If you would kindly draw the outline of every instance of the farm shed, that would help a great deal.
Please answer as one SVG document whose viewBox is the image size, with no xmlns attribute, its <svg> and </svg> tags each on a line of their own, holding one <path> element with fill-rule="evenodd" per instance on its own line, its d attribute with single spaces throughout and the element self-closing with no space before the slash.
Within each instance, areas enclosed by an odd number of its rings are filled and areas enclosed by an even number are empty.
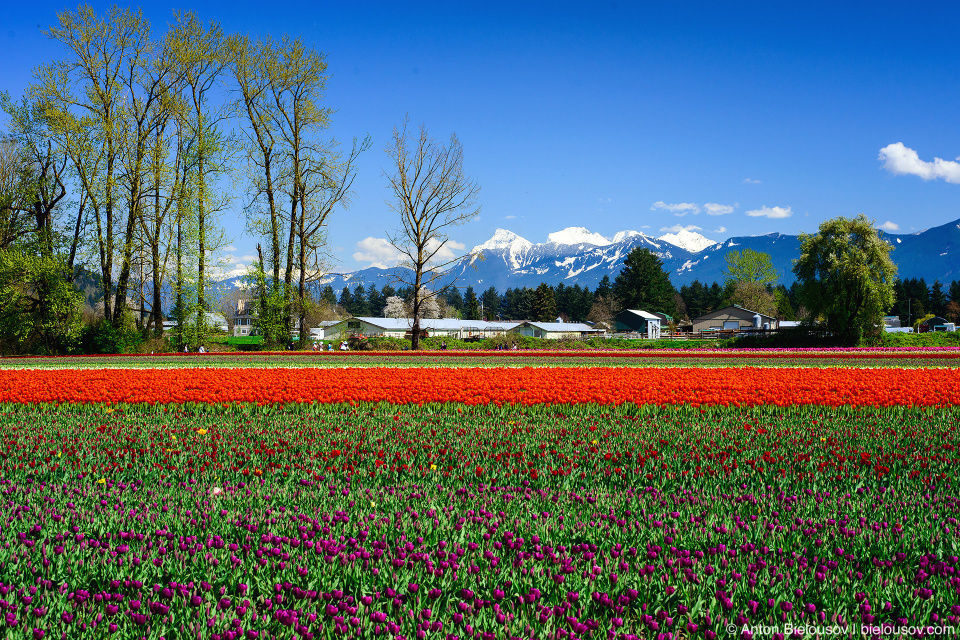
<svg viewBox="0 0 960 640">
<path fill-rule="evenodd" d="M 524 336 L 550 339 L 573 338 L 579 338 L 603 335 L 603 329 L 580 323 L 557 323 L 531 322 L 527 321 L 513 327 L 510 331 Z"/>
<path fill-rule="evenodd" d="M 454 339 L 485 338 L 504 334 L 520 323 L 514 322 L 492 322 L 476 320 L 463 320 L 452 318 L 420 319 L 421 330 L 431 337 L 445 337 Z M 381 336 L 401 338 L 409 337 L 413 324 L 413 318 L 354 317 L 337 322 L 325 330 L 324 335 L 326 339 L 345 337 L 349 335 Z"/>
<path fill-rule="evenodd" d="M 653 323 L 658 324 L 662 327 L 668 324 L 673 318 L 666 314 L 641 310 L 626 309 L 620 312 L 614 317 L 614 331 L 618 333 L 647 333 L 649 324 Z"/>
<path fill-rule="evenodd" d="M 778 329 L 778 322 L 776 318 L 743 308 L 736 305 L 732 305 L 727 307 L 708 313 L 693 319 L 693 332 L 717 330 L 730 330 L 737 331 L 751 329 Z"/>
</svg>

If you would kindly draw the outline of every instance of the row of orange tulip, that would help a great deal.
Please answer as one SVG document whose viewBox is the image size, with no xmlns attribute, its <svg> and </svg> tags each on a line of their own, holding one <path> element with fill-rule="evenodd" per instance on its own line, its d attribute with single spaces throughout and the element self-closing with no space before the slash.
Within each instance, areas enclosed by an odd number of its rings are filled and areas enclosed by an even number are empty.
<svg viewBox="0 0 960 640">
<path fill-rule="evenodd" d="M 960 376 L 956 369 L 674 368 L 466 368 L 246 369 L 182 369 L 30 370 L 0 371 L 0 401 L 26 403 L 153 403 L 180 402 L 329 403 L 384 402 L 407 404 L 440 402 L 514 404 L 518 405 L 592 403 L 603 404 L 784 405 L 931 406 L 960 404 Z"/>
</svg>

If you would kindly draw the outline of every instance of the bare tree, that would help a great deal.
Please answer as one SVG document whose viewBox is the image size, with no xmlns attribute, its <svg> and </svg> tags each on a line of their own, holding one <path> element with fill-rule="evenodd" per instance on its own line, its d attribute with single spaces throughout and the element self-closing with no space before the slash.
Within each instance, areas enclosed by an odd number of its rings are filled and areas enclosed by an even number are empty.
<svg viewBox="0 0 960 640">
<path fill-rule="evenodd" d="M 451 134 L 448 146 L 441 145 L 431 137 L 422 123 L 416 136 L 408 132 L 409 120 L 407 115 L 401 128 L 394 128 L 392 144 L 386 149 L 393 173 L 385 173 L 395 198 L 387 204 L 400 215 L 402 229 L 387 239 L 402 255 L 400 266 L 409 268 L 413 276 L 399 276 L 398 281 L 418 292 L 428 292 L 423 296 L 413 296 L 412 350 L 419 348 L 420 324 L 424 302 L 437 295 L 436 281 L 443 276 L 443 269 L 457 258 L 442 259 L 449 253 L 440 253 L 449 240 L 447 233 L 449 227 L 462 224 L 476 217 L 481 210 L 476 201 L 480 189 L 479 184 L 464 174 L 462 146 L 455 134 Z"/>
</svg>

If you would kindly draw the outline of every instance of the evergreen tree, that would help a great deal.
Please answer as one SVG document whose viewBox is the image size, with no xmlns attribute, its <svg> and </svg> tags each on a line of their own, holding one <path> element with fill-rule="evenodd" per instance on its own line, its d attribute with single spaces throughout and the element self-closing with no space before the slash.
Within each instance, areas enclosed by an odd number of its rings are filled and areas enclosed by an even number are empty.
<svg viewBox="0 0 960 640">
<path fill-rule="evenodd" d="M 557 309 L 554 295 L 554 291 L 549 285 L 542 283 L 535 291 L 534 301 L 531 316 L 534 321 L 545 322 L 555 322 L 557 315 Z"/>
<path fill-rule="evenodd" d="M 331 285 L 326 285 L 321 292 L 321 301 L 332 307 L 337 304 L 337 300 L 336 295 Z"/>
<path fill-rule="evenodd" d="M 623 309 L 639 309 L 667 313 L 674 309 L 674 289 L 660 259 L 648 249 L 633 249 L 626 258 L 622 269 L 613 286 L 613 293 Z"/>
<path fill-rule="evenodd" d="M 340 297 L 338 301 L 339 306 L 343 308 L 346 313 L 352 314 L 353 305 L 352 301 L 352 297 L 349 289 L 346 285 L 342 291 Z"/>
<path fill-rule="evenodd" d="M 726 306 L 725 301 L 726 295 L 724 289 L 716 282 L 714 282 L 709 289 L 709 295 L 705 296 L 708 303 L 703 313 L 708 313 L 722 308 Z"/>
<path fill-rule="evenodd" d="M 472 286 L 468 286 L 465 293 L 465 301 L 464 318 L 468 320 L 480 320 L 480 315 L 479 302 Z"/>
<path fill-rule="evenodd" d="M 458 313 L 462 314 L 464 309 L 464 299 L 458 287 L 450 286 L 445 289 L 444 294 L 446 304 L 448 308 L 454 310 Z"/>
<path fill-rule="evenodd" d="M 960 303 L 960 281 L 956 280 L 951 282 L 948 292 L 948 296 L 950 301 Z"/>
<path fill-rule="evenodd" d="M 571 288 L 565 286 L 563 282 L 559 282 L 554 289 L 554 297 L 556 304 L 557 315 L 569 318 L 571 317 L 569 309 L 570 296 Z"/>
<path fill-rule="evenodd" d="M 945 313 L 947 301 L 946 296 L 944 292 L 942 283 L 938 280 L 936 280 L 930 292 L 929 301 L 930 299 L 930 312 L 938 316 L 942 317 Z"/>
<path fill-rule="evenodd" d="M 492 286 L 485 290 L 481 297 L 484 319 L 489 321 L 496 319 L 500 308 L 500 296 L 495 287 Z"/>
<path fill-rule="evenodd" d="M 612 293 L 612 286 L 609 275 L 604 275 L 594 292 L 594 299 L 601 298 L 599 297 L 608 298 Z"/>
<path fill-rule="evenodd" d="M 367 313 L 373 317 L 383 317 L 383 310 L 386 303 L 386 299 L 378 290 L 375 285 L 371 283 L 367 288 Z"/>
<path fill-rule="evenodd" d="M 352 306 L 351 314 L 358 317 L 362 317 L 369 316 L 367 300 L 367 293 L 364 286 L 358 283 L 353 290 L 351 297 Z"/>
</svg>

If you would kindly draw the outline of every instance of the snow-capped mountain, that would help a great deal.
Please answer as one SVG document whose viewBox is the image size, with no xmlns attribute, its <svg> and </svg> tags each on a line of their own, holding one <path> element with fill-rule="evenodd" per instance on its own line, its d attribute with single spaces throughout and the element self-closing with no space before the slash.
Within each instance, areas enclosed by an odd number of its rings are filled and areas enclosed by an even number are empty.
<svg viewBox="0 0 960 640">
<path fill-rule="evenodd" d="M 674 233 L 670 233 L 659 236 L 659 239 L 691 252 L 696 253 L 718 243 L 694 231 L 682 229 Z"/>
<path fill-rule="evenodd" d="M 478 293 L 492 286 L 502 293 L 508 288 L 537 287 L 540 283 L 578 285 L 594 289 L 605 275 L 614 280 L 622 268 L 624 259 L 635 248 L 647 248 L 660 258 L 674 285 L 678 288 L 696 279 L 704 283 L 723 282 L 727 252 L 749 249 L 769 254 L 780 275 L 780 282 L 789 285 L 794 279 L 792 272 L 793 261 L 799 257 L 800 237 L 776 233 L 758 236 L 742 236 L 714 242 L 694 232 L 681 231 L 656 238 L 637 231 L 620 231 L 610 239 L 581 227 L 572 227 L 548 234 L 546 243 L 534 243 L 508 230 L 498 229 L 488 241 L 474 247 L 468 256 L 453 265 L 441 282 L 474 287 Z M 929 284 L 936 280 L 946 283 L 960 278 L 960 220 L 918 233 L 897 235 L 880 233 L 894 247 L 891 256 L 899 268 L 898 275 L 901 279 L 924 277 Z M 339 293 L 345 285 L 352 290 L 358 283 L 382 288 L 386 284 L 396 285 L 398 269 L 369 268 L 351 273 L 332 274 L 319 283 L 319 288 L 329 284 Z"/>
</svg>

